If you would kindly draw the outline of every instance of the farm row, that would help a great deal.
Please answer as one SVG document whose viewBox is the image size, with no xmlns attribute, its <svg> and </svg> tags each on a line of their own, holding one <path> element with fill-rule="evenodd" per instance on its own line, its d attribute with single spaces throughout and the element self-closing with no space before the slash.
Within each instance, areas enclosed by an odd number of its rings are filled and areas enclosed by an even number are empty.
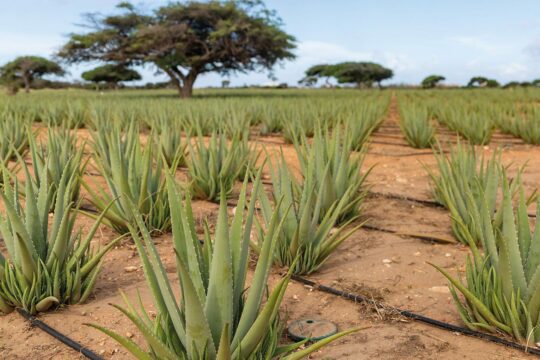
<svg viewBox="0 0 540 360">
<path fill-rule="evenodd" d="M 142 335 L 134 342 L 113 324 L 114 333 L 92 322 L 138 358 L 216 357 L 225 352 L 235 357 L 277 356 L 284 322 L 279 310 L 292 274 L 319 278 L 339 267 L 335 262 L 354 239 L 360 258 L 365 250 L 356 238 L 367 219 L 370 225 L 378 203 L 372 199 L 377 180 L 372 178 L 379 167 L 371 158 L 378 141 L 399 107 L 401 136 L 410 144 L 412 139 L 425 138 L 426 126 L 406 119 L 408 110 L 436 133 L 424 145 L 435 145 L 435 137 L 446 133 L 441 124 L 465 138 L 454 145 L 443 143 L 434 147 L 431 165 L 414 165 L 433 187 L 433 199 L 448 210 L 448 234 L 439 237 L 393 231 L 411 239 L 428 238 L 464 250 L 458 266 L 466 266 L 466 278 L 461 283 L 441 262 L 441 258 L 429 259 L 440 273 L 438 283 L 446 276 L 461 319 L 471 329 L 507 335 L 530 346 L 539 341 L 540 230 L 529 227 L 529 207 L 537 198 L 526 180 L 527 168 L 505 166 L 502 149 L 493 150 L 489 156 L 467 143 L 466 121 L 452 127 L 428 105 L 440 101 L 439 107 L 470 106 L 465 114 L 487 111 L 490 92 L 477 102 L 460 93 L 397 92 L 397 103 L 388 92 L 345 92 L 331 99 L 324 91 L 307 97 L 299 91 L 264 101 L 257 96 L 231 99 L 207 98 L 179 104 L 166 98 L 141 99 L 137 93 L 114 94 L 105 99 L 82 99 L 68 92 L 62 100 L 46 100 L 50 93 L 32 95 L 34 102 L 15 101 L 4 106 L 2 154 L 4 161 L 2 195 L 5 216 L 0 218 L 2 239 L 0 303 L 3 313 L 19 306 L 32 313 L 51 311 L 62 305 L 90 303 L 99 296 L 99 283 L 118 273 L 106 256 L 131 246 L 137 255 L 148 288 L 142 297 L 129 296 L 123 311 Z M 521 107 L 535 109 L 535 93 L 527 93 L 502 104 L 516 109 L 514 121 L 535 122 L 535 110 L 525 111 L 522 119 Z M 202 200 L 216 215 L 201 223 L 198 212 Z M 317 342 L 311 347 L 289 355 L 297 359 L 323 344 Z M 105 245 L 97 249 L 98 231 L 108 233 Z M 389 267 L 398 261 L 391 257 L 382 263 Z M 121 285 L 109 279 L 108 285 L 122 290 Z M 84 230 L 78 233 L 75 225 L 82 223 Z M 266 298 L 267 285 L 274 289 Z M 497 124 L 492 116 L 484 119 Z M 250 259 L 250 248 L 257 260 Z M 399 184 L 409 180 L 395 178 Z"/>
<path fill-rule="evenodd" d="M 160 91 L 148 92 L 148 97 L 137 91 L 101 94 L 77 91 L 59 92 L 42 92 L 29 95 L 25 98 L 0 97 L 0 108 L 3 120 L 11 124 L 41 122 L 49 126 L 59 126 L 70 129 L 84 127 L 100 130 L 103 126 L 118 126 L 124 129 L 128 124 L 139 123 L 141 127 L 167 133 L 182 131 L 206 136 L 214 132 L 224 133 L 229 137 L 243 137 L 250 126 L 260 135 L 282 134 L 290 144 L 304 136 L 312 137 L 316 128 L 332 128 L 342 124 L 355 140 L 355 147 L 359 149 L 367 137 L 380 126 L 388 108 L 391 92 L 380 91 L 320 90 L 315 92 L 307 90 L 254 91 L 230 90 L 230 97 L 223 97 L 224 92 L 206 90 L 201 96 L 188 103 L 177 101 L 166 92 Z M 436 138 L 438 126 L 457 134 L 470 142 L 478 145 L 488 144 L 496 130 L 504 134 L 509 134 L 530 144 L 540 144 L 540 114 L 537 104 L 540 98 L 540 91 L 532 88 L 511 91 L 495 90 L 475 90 L 397 91 L 402 131 L 409 144 L 416 148 L 430 147 Z"/>
</svg>

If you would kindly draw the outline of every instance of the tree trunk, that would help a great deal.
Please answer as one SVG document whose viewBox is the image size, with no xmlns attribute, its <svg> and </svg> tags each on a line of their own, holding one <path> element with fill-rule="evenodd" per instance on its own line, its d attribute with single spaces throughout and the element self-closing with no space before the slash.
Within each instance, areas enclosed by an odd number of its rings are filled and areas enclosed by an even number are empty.
<svg viewBox="0 0 540 360">
<path fill-rule="evenodd" d="M 183 99 L 192 97 L 193 92 L 193 88 L 197 75 L 198 74 L 193 73 L 189 73 L 185 78 L 182 83 L 179 90 L 180 96 Z"/>
<path fill-rule="evenodd" d="M 28 75 L 24 74 L 23 73 L 23 78 L 25 90 L 26 93 L 29 93 L 30 91 L 30 79 Z"/>
<path fill-rule="evenodd" d="M 183 98 L 189 98 L 192 96 L 193 90 L 193 83 L 184 83 L 180 90 L 180 97 Z"/>
<path fill-rule="evenodd" d="M 200 73 L 198 71 L 193 69 L 186 75 L 176 68 L 172 67 L 160 67 L 170 78 L 172 83 L 178 91 L 180 98 L 184 99 L 192 97 L 193 90 L 193 86 L 197 77 Z"/>
</svg>

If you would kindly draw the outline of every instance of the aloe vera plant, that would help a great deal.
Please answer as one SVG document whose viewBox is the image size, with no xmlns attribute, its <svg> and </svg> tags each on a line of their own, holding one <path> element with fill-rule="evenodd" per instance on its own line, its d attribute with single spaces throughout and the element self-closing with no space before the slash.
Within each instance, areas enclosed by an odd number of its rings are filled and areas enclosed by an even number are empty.
<svg viewBox="0 0 540 360">
<path fill-rule="evenodd" d="M 377 103 L 361 106 L 358 112 L 353 112 L 349 114 L 345 114 L 342 121 L 344 125 L 346 133 L 350 135 L 351 141 L 350 145 L 352 150 L 359 151 L 364 147 L 372 133 L 377 130 L 384 120 L 384 115 L 388 106 L 388 102 L 377 102 Z"/>
<path fill-rule="evenodd" d="M 135 148 L 140 147 L 140 141 L 139 126 L 132 122 L 123 132 L 123 127 L 118 123 L 98 122 L 96 125 L 96 131 L 91 132 L 93 149 L 97 161 L 111 167 L 111 155 L 117 151 L 122 158 L 128 158 Z"/>
<path fill-rule="evenodd" d="M 311 118 L 303 116 L 299 116 L 297 113 L 297 110 L 293 110 L 288 114 L 284 115 L 283 122 L 283 135 L 286 142 L 291 144 L 299 140 L 303 137 L 313 137 L 315 130 L 315 128 L 321 125 L 321 122 L 319 118 Z"/>
<path fill-rule="evenodd" d="M 532 107 L 528 112 L 527 116 L 519 116 L 515 121 L 515 135 L 520 137 L 525 143 L 529 144 L 540 145 L 540 111 L 536 107 Z"/>
<path fill-rule="evenodd" d="M 133 222 L 131 206 L 136 206 L 139 212 L 143 215 L 145 223 L 151 231 L 160 232 L 167 232 L 170 228 L 170 211 L 167 199 L 165 173 L 171 171 L 165 165 L 162 156 L 154 156 L 154 151 L 152 146 L 143 147 L 140 142 L 138 133 L 128 129 L 127 139 L 122 139 L 116 131 L 102 136 L 104 140 L 95 143 L 96 161 L 100 171 L 106 181 L 108 192 L 103 186 L 90 182 L 84 181 L 83 185 L 90 195 L 90 201 L 98 210 L 102 211 L 107 208 L 103 223 L 111 227 L 120 234 L 129 233 L 129 224 Z M 111 207 L 107 205 L 116 199 Z"/>
<path fill-rule="evenodd" d="M 0 162 L 5 165 L 9 160 L 24 152 L 28 146 L 28 138 L 27 134 L 29 126 L 29 123 L 26 117 L 22 113 L 6 110 L 0 115 Z"/>
<path fill-rule="evenodd" d="M 489 200 L 484 196 L 479 212 L 471 214 L 472 220 L 485 230 L 482 238 L 483 254 L 473 247 L 473 259 L 468 259 L 467 263 L 465 283 L 451 276 L 445 269 L 435 266 L 451 283 L 451 290 L 462 320 L 471 329 L 506 333 L 527 344 L 540 342 L 540 225 L 537 220 L 535 229 L 531 232 L 527 211 L 527 202 L 522 185 L 518 186 L 519 197 L 517 207 L 514 207 L 512 201 L 513 192 L 505 173 L 503 176 L 503 201 L 496 220 L 492 221 L 490 211 Z M 537 201 L 537 219 L 540 217 L 540 201 Z M 457 296 L 458 291 L 464 296 L 464 301 Z"/>
<path fill-rule="evenodd" d="M 47 175 L 51 187 L 50 191 L 55 194 L 58 188 L 64 174 L 68 174 L 69 179 L 73 180 L 68 182 L 72 188 L 67 190 L 72 193 L 71 200 L 75 203 L 79 197 L 81 182 L 82 177 L 87 164 L 83 159 L 85 144 L 77 148 L 75 136 L 67 130 L 49 128 L 46 146 L 42 143 L 38 145 L 32 133 L 28 134 L 35 181 L 36 184 L 41 183 L 41 178 Z M 52 196 L 52 202 L 55 203 L 55 195 Z"/>
<path fill-rule="evenodd" d="M 258 163 L 264 150 L 257 149 L 257 143 L 253 143 L 251 144 L 247 141 L 247 137 L 245 137 L 240 140 L 233 141 L 233 145 L 238 147 L 238 156 L 245 159 L 236 180 L 242 181 L 246 176 L 256 174 L 260 168 Z"/>
<path fill-rule="evenodd" d="M 342 135 L 341 127 L 336 127 L 331 133 L 327 128 L 324 133 L 318 129 L 311 143 L 304 137 L 302 142 L 295 142 L 295 146 L 305 183 L 313 181 L 315 187 L 315 191 L 321 198 L 320 221 L 331 211 L 335 211 L 335 205 L 338 201 L 343 204 L 337 216 L 337 223 L 342 223 L 359 216 L 362 205 L 367 195 L 367 189 L 366 180 L 372 168 L 370 168 L 362 174 L 360 170 L 364 161 L 366 152 L 364 148 L 358 153 L 353 153 L 350 149 L 351 140 L 350 135 Z"/>
<path fill-rule="evenodd" d="M 457 132 L 472 144 L 479 145 L 484 145 L 489 143 L 494 131 L 494 122 L 489 116 L 489 112 L 485 111 L 481 111 L 473 108 L 469 105 L 465 104 L 458 104 L 461 106 L 448 106 L 442 109 L 438 118 L 440 122 L 447 126 L 452 130 Z"/>
<path fill-rule="evenodd" d="M 261 117 L 260 135 L 268 135 L 278 133 L 283 130 L 284 122 L 281 115 L 275 107 L 269 106 L 265 106 L 261 111 Z"/>
<path fill-rule="evenodd" d="M 429 148 L 433 143 L 435 135 L 435 130 L 430 120 L 430 115 L 428 109 L 424 106 L 420 106 L 416 104 L 407 104 L 406 106 L 404 102 L 400 104 L 400 127 L 408 144 L 415 148 Z"/>
<path fill-rule="evenodd" d="M 187 142 L 182 139 L 182 134 L 180 126 L 173 126 L 169 121 L 159 125 L 158 134 L 154 138 L 159 153 L 161 153 L 169 167 L 174 165 L 178 167 L 186 165 L 186 158 Z"/>
<path fill-rule="evenodd" d="M 294 178 L 285 162 L 283 155 L 276 172 L 270 165 L 273 188 L 272 200 L 275 204 L 282 203 L 282 207 L 273 208 L 269 197 L 263 191 L 260 196 L 263 218 L 266 227 L 270 226 L 273 213 L 278 212 L 280 218 L 284 219 L 284 224 L 281 230 L 274 257 L 276 263 L 281 266 L 290 266 L 295 274 L 308 274 L 317 270 L 328 258 L 337 247 L 362 225 L 356 226 L 347 231 L 347 226 L 357 219 L 353 217 L 345 222 L 338 229 L 334 228 L 338 222 L 339 216 L 350 203 L 346 197 L 334 202 L 323 217 L 320 216 L 325 198 L 325 194 L 315 192 L 316 187 L 314 178 L 308 176 L 301 184 Z M 252 245 L 258 253 L 262 246 L 254 241 Z"/>
<path fill-rule="evenodd" d="M 0 312 L 7 313 L 16 307 L 24 309 L 32 314 L 45 311 L 57 305 L 66 304 L 76 304 L 86 301 L 90 295 L 97 280 L 101 265 L 101 259 L 118 240 L 114 240 L 98 251 L 94 251 L 90 245 L 103 215 L 99 217 L 87 235 L 83 237 L 81 231 L 74 231 L 75 213 L 72 209 L 71 187 L 70 182 L 74 181 L 68 170 L 63 174 L 57 188 L 52 222 L 49 226 L 49 214 L 53 207 L 51 192 L 47 174 L 41 177 L 36 190 L 32 184 L 32 180 L 27 167 L 23 164 L 26 180 L 24 187 L 24 209 L 20 201 L 21 192 L 20 185 L 15 175 L 3 170 L 4 185 L 0 194 L 6 210 L 6 216 L 0 216 L 0 232 L 7 249 L 7 258 L 0 254 Z"/>
<path fill-rule="evenodd" d="M 496 202 L 500 189 L 501 173 L 504 169 L 501 163 L 501 150 L 494 151 L 492 157 L 487 160 L 482 156 L 478 156 L 474 146 L 463 146 L 458 142 L 457 146 L 452 150 L 448 156 L 443 153 L 440 147 L 435 153 L 438 166 L 439 174 L 437 175 L 427 169 L 434 185 L 435 198 L 449 210 L 451 215 L 453 233 L 460 242 L 471 245 L 470 241 L 479 244 L 483 236 L 481 229 L 477 227 L 475 222 L 470 221 L 470 211 L 478 211 L 483 201 L 481 194 L 488 199 L 489 214 L 494 218 L 496 209 Z M 511 190 L 515 191 L 517 182 L 512 182 Z M 518 170 L 518 178 L 520 177 L 524 167 Z"/>
<path fill-rule="evenodd" d="M 220 134 L 212 133 L 207 146 L 205 140 L 199 135 L 195 141 L 195 147 L 190 142 L 189 146 L 190 160 L 188 164 L 190 178 L 194 195 L 198 198 L 214 201 L 218 200 L 222 192 L 227 196 L 231 195 L 235 182 L 241 174 L 246 172 L 246 166 L 248 166 L 249 156 L 249 146 L 245 145 L 244 141 L 237 138 L 233 138 L 229 145 L 224 134 Z"/>
<path fill-rule="evenodd" d="M 253 227 L 256 198 L 246 199 L 247 179 L 243 185 L 237 209 L 229 227 L 225 192 L 220 193 L 220 206 L 214 240 L 206 226 L 203 244 L 195 234 L 195 223 L 189 197 L 179 193 L 172 177 L 168 177 L 167 185 L 172 216 L 173 240 L 182 299 L 178 299 L 140 214 L 134 214 L 139 229 L 132 228 L 132 233 L 145 270 L 146 279 L 151 290 L 158 313 L 156 319 L 152 321 L 139 298 L 140 309 L 136 309 L 124 295 L 125 307 L 113 305 L 134 323 L 148 344 L 149 349 L 145 350 L 128 338 L 98 325 L 91 325 L 113 338 L 139 359 L 271 359 L 278 356 L 290 360 L 302 358 L 325 344 L 350 332 L 339 333 L 297 353 L 286 355 L 296 349 L 304 343 L 277 347 L 280 336 L 276 322 L 280 305 L 290 278 L 290 273 L 280 280 L 264 303 L 272 259 L 272 255 L 283 223 L 277 211 L 272 217 L 271 224 L 266 230 L 249 290 L 245 289 L 248 271 L 250 235 Z M 254 185 L 256 189 L 260 187 L 259 176 Z"/>
</svg>

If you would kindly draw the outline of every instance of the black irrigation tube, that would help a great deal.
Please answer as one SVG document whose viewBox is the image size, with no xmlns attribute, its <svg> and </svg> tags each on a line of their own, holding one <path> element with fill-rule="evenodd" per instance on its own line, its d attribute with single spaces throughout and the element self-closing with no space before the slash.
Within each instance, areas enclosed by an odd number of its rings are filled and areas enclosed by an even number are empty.
<svg viewBox="0 0 540 360">
<path fill-rule="evenodd" d="M 403 200 L 417 203 L 428 206 L 433 207 L 443 208 L 443 205 L 442 205 L 435 201 L 431 200 L 419 199 L 411 197 L 401 195 L 393 194 L 389 194 L 371 191 L 368 191 L 370 195 L 383 197 L 391 199 L 399 200 Z"/>
<path fill-rule="evenodd" d="M 434 153 L 430 152 L 413 153 L 397 154 L 390 154 L 378 152 L 369 151 L 368 149 L 368 154 L 372 155 L 388 157 L 394 157 L 398 158 L 403 157 L 422 156 L 432 155 Z"/>
<path fill-rule="evenodd" d="M 360 228 L 362 229 L 382 232 L 387 233 L 394 234 L 398 236 L 403 236 L 416 239 L 443 244 L 456 244 L 456 241 L 448 240 L 444 238 L 438 238 L 433 236 L 420 234 L 407 233 L 389 229 L 381 228 L 373 225 L 365 224 Z"/>
<path fill-rule="evenodd" d="M 357 303 L 367 303 L 378 307 L 382 307 L 394 311 L 404 317 L 420 322 L 437 327 L 444 330 L 455 332 L 468 336 L 477 338 L 519 350 L 534 355 L 540 356 L 540 349 L 530 347 L 489 334 L 476 331 L 463 327 L 455 325 L 438 320 L 419 314 L 407 310 L 403 310 L 368 298 L 364 296 L 347 292 L 323 285 L 318 284 L 315 282 L 297 275 L 293 275 L 292 279 L 298 282 L 311 287 L 319 291 L 338 296 Z"/>
<path fill-rule="evenodd" d="M 96 354 L 92 351 L 75 341 L 51 327 L 26 311 L 22 309 L 17 309 L 20 315 L 30 322 L 31 325 L 40 329 L 64 344 L 83 355 L 88 359 L 93 360 L 103 360 L 103 358 Z"/>
<path fill-rule="evenodd" d="M 444 206 L 435 201 L 431 200 L 419 199 L 406 196 L 403 196 L 395 194 L 388 194 L 370 191 L 369 194 L 373 196 L 377 196 L 398 200 L 403 200 L 417 203 L 432 207 L 444 208 Z M 528 217 L 532 218 L 536 218 L 536 214 L 532 213 L 528 213 Z"/>
</svg>

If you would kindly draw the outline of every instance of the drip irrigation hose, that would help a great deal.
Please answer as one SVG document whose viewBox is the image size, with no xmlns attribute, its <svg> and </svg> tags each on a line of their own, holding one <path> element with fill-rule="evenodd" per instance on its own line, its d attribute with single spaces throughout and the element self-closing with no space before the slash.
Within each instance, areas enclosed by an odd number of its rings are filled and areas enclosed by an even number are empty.
<svg viewBox="0 0 540 360">
<path fill-rule="evenodd" d="M 414 233 L 402 232 L 390 229 L 387 229 L 372 225 L 365 224 L 360 228 L 362 229 L 376 231 L 393 234 L 426 241 L 430 242 L 434 242 L 444 244 L 457 244 L 456 240 L 452 240 L 447 238 L 434 236 L 432 235 L 418 233 L 416 234 Z"/>
<path fill-rule="evenodd" d="M 391 199 L 408 201 L 418 203 L 427 206 L 439 208 L 444 208 L 444 206 L 436 201 L 423 199 L 419 199 L 411 197 L 394 194 L 389 194 L 371 191 L 369 191 L 369 194 L 373 196 L 378 196 L 387 198 Z M 536 214 L 534 213 L 528 213 L 528 217 L 532 218 L 536 218 Z"/>
<path fill-rule="evenodd" d="M 431 155 L 434 153 L 430 152 L 411 153 L 399 154 L 392 154 L 377 152 L 368 151 L 368 154 L 379 156 L 390 157 L 405 157 L 420 156 L 424 156 Z"/>
<path fill-rule="evenodd" d="M 411 197 L 401 195 L 384 193 L 369 191 L 370 195 L 383 197 L 391 199 L 408 201 L 413 202 L 432 207 L 443 208 L 443 205 L 435 201 L 431 200 L 419 199 Z"/>
<path fill-rule="evenodd" d="M 476 331 L 464 327 L 451 324 L 409 311 L 400 309 L 368 298 L 364 296 L 347 292 L 323 285 L 318 284 L 315 282 L 297 275 L 293 275 L 292 279 L 298 282 L 311 287 L 319 291 L 327 293 L 347 299 L 356 303 L 366 303 L 394 311 L 404 317 L 437 327 L 444 330 L 450 331 L 477 338 L 519 350 L 534 355 L 540 356 L 540 349 L 530 347 L 511 341 L 489 334 Z"/>
<path fill-rule="evenodd" d="M 29 313 L 23 309 L 17 309 L 20 315 L 22 316 L 31 323 L 31 325 L 40 329 L 64 344 L 83 355 L 87 358 L 91 360 L 102 360 L 104 359 L 90 350 L 56 330 Z"/>
</svg>

